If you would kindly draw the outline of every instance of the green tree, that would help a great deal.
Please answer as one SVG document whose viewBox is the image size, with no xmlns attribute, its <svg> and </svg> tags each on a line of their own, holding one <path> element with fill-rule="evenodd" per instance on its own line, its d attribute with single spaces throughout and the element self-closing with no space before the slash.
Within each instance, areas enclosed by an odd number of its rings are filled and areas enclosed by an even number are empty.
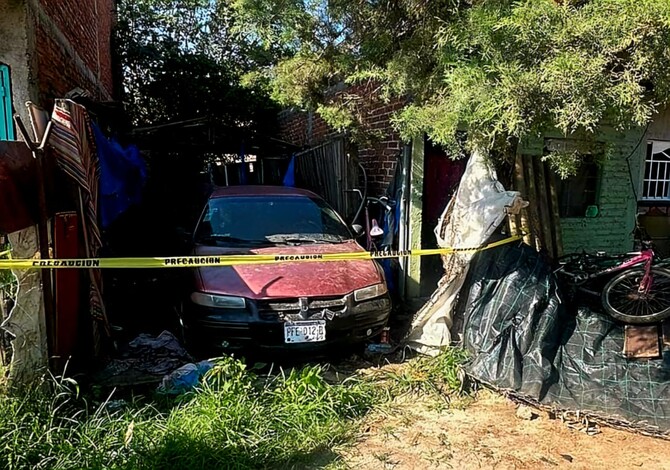
<svg viewBox="0 0 670 470">
<path fill-rule="evenodd" d="M 426 131 L 430 139 L 453 150 L 459 147 L 459 130 L 466 130 L 468 145 L 488 149 L 509 148 L 509 144 L 551 129 L 585 140 L 594 140 L 603 123 L 623 129 L 646 125 L 658 109 L 670 101 L 670 1 L 663 0 L 229 0 L 235 15 L 235 30 L 269 48 L 281 45 L 282 55 L 274 66 L 257 67 L 248 76 L 265 86 L 280 105 L 316 109 L 329 124 L 339 129 L 360 127 L 362 119 L 355 99 L 348 98 L 346 93 L 328 93 L 336 83 L 375 82 L 380 97 L 409 96 L 410 103 L 394 116 L 394 122 L 405 139 Z M 577 168 L 573 155 L 554 155 L 550 162 L 563 176 Z"/>
<path fill-rule="evenodd" d="M 123 71 L 123 92 L 133 124 L 141 126 L 205 117 L 210 119 L 226 132 L 237 135 L 241 129 L 251 135 L 270 132 L 273 128 L 277 109 L 262 88 L 241 85 L 241 77 L 256 67 L 267 66 L 272 58 L 273 50 L 260 47 L 232 33 L 232 10 L 223 3 L 211 0 L 120 0 L 118 7 L 119 22 L 116 36 L 118 55 Z"/>
</svg>

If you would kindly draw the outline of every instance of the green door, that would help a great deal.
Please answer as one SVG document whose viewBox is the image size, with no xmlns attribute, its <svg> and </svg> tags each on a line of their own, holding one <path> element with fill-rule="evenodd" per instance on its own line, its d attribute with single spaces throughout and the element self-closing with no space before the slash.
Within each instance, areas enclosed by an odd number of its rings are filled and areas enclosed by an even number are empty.
<svg viewBox="0 0 670 470">
<path fill-rule="evenodd" d="M 12 98 L 9 73 L 9 67 L 3 64 L 0 64 L 0 140 L 15 140 L 13 123 L 12 118 Z"/>
</svg>

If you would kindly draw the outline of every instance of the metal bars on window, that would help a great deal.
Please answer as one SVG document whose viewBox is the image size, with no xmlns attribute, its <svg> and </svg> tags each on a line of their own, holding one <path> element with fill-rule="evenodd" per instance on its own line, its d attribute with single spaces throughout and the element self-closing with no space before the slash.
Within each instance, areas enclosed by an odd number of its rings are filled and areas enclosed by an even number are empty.
<svg viewBox="0 0 670 470">
<path fill-rule="evenodd" d="M 657 142 L 649 142 L 645 165 L 642 196 L 642 201 L 665 201 L 670 202 L 670 142 Z"/>
</svg>

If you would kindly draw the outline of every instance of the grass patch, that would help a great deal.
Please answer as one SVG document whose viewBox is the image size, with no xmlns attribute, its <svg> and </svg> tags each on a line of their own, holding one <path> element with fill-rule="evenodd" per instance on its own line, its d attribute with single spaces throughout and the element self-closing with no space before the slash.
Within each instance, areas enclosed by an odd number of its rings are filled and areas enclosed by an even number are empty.
<svg viewBox="0 0 670 470">
<path fill-rule="evenodd" d="M 428 394 L 442 398 L 448 401 L 454 397 L 461 397 L 467 394 L 465 375 L 462 365 L 467 358 L 466 352 L 459 348 L 448 348 L 435 357 L 420 356 L 393 369 L 379 371 L 379 379 L 384 382 L 389 393 L 393 396 L 405 395 L 409 394 L 424 395 Z"/>
<path fill-rule="evenodd" d="M 242 361 L 223 357 L 206 376 L 199 389 L 176 398 L 156 397 L 94 403 L 82 396 L 75 381 L 65 379 L 51 379 L 44 382 L 50 388 L 38 387 L 22 394 L 0 394 L 0 468 L 14 469 L 103 468 L 130 469 L 304 468 L 309 463 L 337 468 L 341 463 L 335 449 L 357 436 L 359 420 L 376 407 L 402 393 L 439 392 L 458 393 L 461 387 L 458 372 L 462 354 L 450 350 L 435 358 L 415 360 L 404 366 L 407 371 L 387 375 L 384 380 L 356 375 L 333 385 L 325 380 L 323 366 L 310 366 L 265 376 L 247 368 Z"/>
</svg>

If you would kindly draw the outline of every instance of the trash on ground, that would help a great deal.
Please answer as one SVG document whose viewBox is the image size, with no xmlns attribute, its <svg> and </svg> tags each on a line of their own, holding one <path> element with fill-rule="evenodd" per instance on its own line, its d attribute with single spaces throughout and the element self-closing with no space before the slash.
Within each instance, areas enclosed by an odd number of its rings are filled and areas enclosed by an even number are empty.
<svg viewBox="0 0 670 470">
<path fill-rule="evenodd" d="M 366 351 L 367 353 L 380 354 L 388 354 L 393 352 L 398 348 L 388 343 L 372 343 L 367 346 Z"/>
<path fill-rule="evenodd" d="M 158 392 L 163 394 L 172 395 L 177 395 L 185 393 L 195 388 L 200 383 L 200 379 L 213 367 L 213 363 L 206 361 L 201 361 L 197 363 L 189 363 L 184 365 L 178 369 L 165 376 L 158 387 Z"/>
<path fill-rule="evenodd" d="M 533 420 L 539 416 L 535 410 L 529 406 L 525 405 L 520 405 L 517 407 L 516 414 L 517 418 L 525 420 Z"/>
<path fill-rule="evenodd" d="M 95 382 L 104 386 L 125 386 L 147 384 L 160 382 L 164 376 L 174 371 L 185 364 L 193 362 L 192 358 L 176 337 L 168 331 L 164 331 L 156 337 L 146 334 L 142 334 L 130 341 L 120 357 L 110 361 L 105 368 L 95 376 Z"/>
</svg>

